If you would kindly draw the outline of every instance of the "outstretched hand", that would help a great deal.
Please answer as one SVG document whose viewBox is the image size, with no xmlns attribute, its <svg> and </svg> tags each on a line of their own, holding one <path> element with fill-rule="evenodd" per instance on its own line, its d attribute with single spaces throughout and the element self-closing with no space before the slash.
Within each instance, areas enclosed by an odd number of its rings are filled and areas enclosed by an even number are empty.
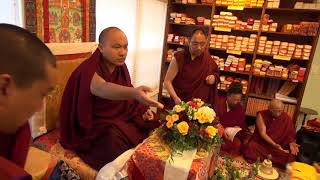
<svg viewBox="0 0 320 180">
<path fill-rule="evenodd" d="M 154 115 L 151 109 L 148 109 L 143 115 L 143 119 L 146 121 L 152 121 L 154 119 Z"/>
<path fill-rule="evenodd" d="M 162 109 L 163 109 L 164 105 L 154 100 L 147 95 L 147 93 L 151 92 L 152 91 L 151 88 L 150 88 L 146 86 L 140 86 L 136 88 L 135 89 L 135 99 L 141 103 L 149 106 L 156 107 Z"/>
<path fill-rule="evenodd" d="M 296 156 L 299 152 L 299 147 L 301 146 L 297 144 L 293 142 L 289 144 L 290 148 L 291 154 Z"/>
<path fill-rule="evenodd" d="M 287 153 L 288 155 L 289 151 L 290 150 L 286 150 L 281 147 L 281 145 L 277 144 L 275 148 L 282 152 Z"/>
</svg>

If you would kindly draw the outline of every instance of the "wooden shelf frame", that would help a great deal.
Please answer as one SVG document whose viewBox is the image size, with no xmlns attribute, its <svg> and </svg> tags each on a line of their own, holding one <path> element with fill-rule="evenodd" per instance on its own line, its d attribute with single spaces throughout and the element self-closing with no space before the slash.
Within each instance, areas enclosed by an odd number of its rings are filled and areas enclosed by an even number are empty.
<svg viewBox="0 0 320 180">
<path fill-rule="evenodd" d="M 166 42 L 168 33 L 174 33 L 174 26 L 179 26 L 183 28 L 196 28 L 201 27 L 208 28 L 209 35 L 216 32 L 212 26 L 212 20 L 214 15 L 217 14 L 216 12 L 221 10 L 235 12 L 232 10 L 228 10 L 226 6 L 217 6 L 214 0 L 212 4 L 187 4 L 177 3 L 173 0 L 169 0 L 167 10 L 167 17 L 163 47 L 163 54 L 161 71 L 159 87 L 159 101 L 163 100 L 161 96 L 162 93 L 164 76 L 165 76 L 168 65 L 167 59 L 167 54 L 168 46 L 187 47 L 187 44 L 182 44 L 171 42 Z M 280 63 L 277 64 L 281 64 L 286 61 L 284 61 L 273 59 L 273 55 L 263 54 L 257 53 L 258 49 L 259 39 L 261 35 L 268 36 L 266 37 L 273 36 L 304 38 L 310 38 L 312 43 L 313 48 L 309 60 L 305 60 L 297 58 L 291 58 L 291 60 L 285 62 L 298 62 L 302 64 L 306 69 L 305 77 L 303 82 L 298 82 L 299 86 L 298 96 L 296 97 L 298 101 L 296 104 L 296 110 L 294 116 L 294 121 L 297 119 L 303 96 L 310 71 L 316 48 L 319 36 L 319 28 L 316 36 L 307 36 L 282 32 L 276 32 L 262 31 L 262 24 L 260 24 L 259 31 L 247 30 L 243 30 L 231 29 L 231 32 L 218 32 L 227 34 L 242 33 L 247 37 L 248 33 L 257 34 L 257 39 L 254 51 L 252 52 L 242 52 L 240 56 L 244 55 L 247 57 L 252 57 L 252 59 L 247 59 L 250 64 L 250 61 L 253 68 L 255 59 L 265 59 L 260 57 L 267 57 L 266 59 L 271 59 L 274 64 Z M 194 7 L 198 10 L 204 8 L 207 10 L 211 8 L 211 18 L 210 26 L 196 25 L 178 24 L 169 22 L 170 14 L 177 6 L 187 6 L 191 8 Z M 260 18 L 261 23 L 265 13 L 269 13 L 273 19 L 275 17 L 272 12 L 280 13 L 285 13 L 289 14 L 287 23 L 291 24 L 292 22 L 288 20 L 294 16 L 299 17 L 304 16 L 304 13 L 309 14 L 314 14 L 320 17 L 320 10 L 308 9 L 277 8 L 267 8 L 266 0 L 262 8 L 244 8 L 243 12 L 248 11 L 252 11 L 257 14 Z M 251 97 L 270 100 L 271 98 L 266 96 L 253 94 L 249 92 L 251 86 L 251 82 L 253 77 L 261 77 L 255 75 L 251 72 L 243 72 L 221 71 L 223 72 L 233 74 L 231 75 L 235 77 L 240 76 L 248 76 L 248 93 L 246 93 L 244 99 Z M 208 51 L 212 52 L 219 51 L 227 56 L 228 54 L 226 49 L 215 48 L 211 48 L 208 46 Z M 278 79 L 284 81 L 289 81 L 291 80 L 274 77 L 265 76 L 265 78 Z M 208 38 L 208 44 L 210 43 L 210 38 Z M 318 23 L 320 20 L 318 18 Z"/>
</svg>

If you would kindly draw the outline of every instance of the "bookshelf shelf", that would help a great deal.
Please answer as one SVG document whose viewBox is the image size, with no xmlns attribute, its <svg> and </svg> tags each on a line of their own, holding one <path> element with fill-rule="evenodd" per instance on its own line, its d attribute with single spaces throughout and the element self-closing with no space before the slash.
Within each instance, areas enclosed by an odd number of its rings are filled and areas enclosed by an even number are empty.
<svg viewBox="0 0 320 180">
<path fill-rule="evenodd" d="M 314 37 L 316 36 L 305 35 L 293 33 L 279 32 L 265 31 L 260 32 L 263 34 L 271 34 L 282 35 L 291 36 L 295 36 L 310 37 Z"/>
<path fill-rule="evenodd" d="M 263 99 L 270 100 L 273 98 L 265 95 L 260 95 L 253 93 L 251 93 L 247 96 L 252 97 L 259 98 Z"/>
<path fill-rule="evenodd" d="M 202 3 L 204 4 L 200 3 L 184 3 L 172 2 L 172 5 L 184 6 L 188 6 L 193 7 L 191 6 L 198 7 L 196 6 L 201 7 L 212 7 L 212 4 L 206 4 Z"/>
<path fill-rule="evenodd" d="M 198 27 L 203 28 L 209 28 L 209 26 L 202 25 L 190 24 L 176 23 L 169 23 L 170 25 L 174 25 L 187 27 L 200 28 Z"/>
<path fill-rule="evenodd" d="M 221 70 L 220 72 L 228 73 L 235 74 L 249 75 L 251 74 L 248 72 L 232 71 Z"/>
<path fill-rule="evenodd" d="M 252 75 L 256 77 L 267 78 L 274 79 L 286 81 L 297 83 L 304 83 L 302 82 L 296 81 L 288 79 L 281 78 L 279 77 L 270 76 L 266 76 Z"/>
<path fill-rule="evenodd" d="M 227 49 L 219 48 L 214 48 L 210 47 L 211 50 L 223 51 L 227 51 L 225 52 L 229 54 L 233 54 L 234 53 L 230 53 L 226 52 L 229 51 Z M 253 55 L 254 53 L 255 52 L 241 51 L 241 55 L 243 53 L 244 54 L 248 54 Z"/>
<path fill-rule="evenodd" d="M 188 46 L 186 44 L 182 44 L 173 42 L 167 42 L 168 44 L 182 46 Z"/>
</svg>

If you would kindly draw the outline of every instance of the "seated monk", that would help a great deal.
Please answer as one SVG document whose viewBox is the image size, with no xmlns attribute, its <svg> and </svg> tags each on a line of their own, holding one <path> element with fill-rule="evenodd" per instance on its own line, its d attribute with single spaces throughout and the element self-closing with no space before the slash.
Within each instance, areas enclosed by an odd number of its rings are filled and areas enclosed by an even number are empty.
<svg viewBox="0 0 320 180">
<path fill-rule="evenodd" d="M 296 134 L 295 129 L 293 123 L 291 119 L 287 113 L 283 112 L 284 106 L 280 100 L 274 99 L 270 102 L 268 110 L 261 111 L 257 114 L 256 125 L 256 129 L 254 133 L 246 147 L 244 151 L 244 157 L 249 161 L 255 161 L 258 159 L 256 158 L 265 159 L 270 153 L 272 156 L 273 165 L 274 164 L 280 167 L 285 167 L 286 163 L 292 162 L 299 151 L 299 146 L 295 142 L 295 138 Z"/>
<path fill-rule="evenodd" d="M 127 67 L 125 61 L 128 50 L 128 43 L 126 35 L 119 29 L 115 27 L 110 27 L 103 30 L 99 37 L 99 44 L 98 48 L 89 59 L 83 62 L 71 75 L 66 86 L 62 100 L 60 112 L 61 137 L 60 141 L 63 147 L 75 151 L 79 157 L 93 168 L 98 170 L 106 164 L 112 161 L 125 151 L 134 147 L 147 137 L 150 131 L 158 126 L 158 121 L 154 121 L 154 113 L 145 104 L 155 106 L 162 108 L 163 105 L 149 98 L 146 92 L 151 90 L 144 86 L 133 88 Z"/>
<path fill-rule="evenodd" d="M 245 111 L 242 105 L 240 104 L 242 96 L 242 87 L 241 83 L 235 82 L 231 83 L 227 92 L 227 97 L 220 96 L 215 105 L 215 110 L 219 119 L 220 123 L 224 128 L 231 128 L 240 127 L 241 129 L 232 140 L 226 129 L 224 135 L 223 134 L 224 143 L 221 148 L 222 153 L 225 153 L 234 156 L 240 155 L 240 150 L 247 131 L 247 126 L 245 120 Z"/>
<path fill-rule="evenodd" d="M 182 101 L 188 102 L 194 98 L 199 98 L 205 102 L 209 104 L 213 105 L 217 92 L 217 81 L 219 80 L 218 71 L 218 67 L 206 49 L 208 40 L 206 32 L 200 28 L 194 30 L 191 35 L 189 46 L 190 47 L 178 52 L 175 54 L 175 58 L 171 62 L 164 80 L 164 86 L 170 95 L 170 96 L 173 101 L 170 102 L 170 107 Z"/>
<path fill-rule="evenodd" d="M 24 180 L 31 179 L 31 175 L 24 171 L 24 168 L 31 141 L 31 134 L 28 120 L 35 112 L 40 110 L 42 106 L 43 98 L 53 89 L 56 78 L 55 58 L 51 52 L 44 43 L 25 29 L 15 26 L 7 24 L 0 24 L 0 49 L 2 50 L 0 54 L 0 143 L 0 175 L 1 179 L 5 179 Z"/>
</svg>

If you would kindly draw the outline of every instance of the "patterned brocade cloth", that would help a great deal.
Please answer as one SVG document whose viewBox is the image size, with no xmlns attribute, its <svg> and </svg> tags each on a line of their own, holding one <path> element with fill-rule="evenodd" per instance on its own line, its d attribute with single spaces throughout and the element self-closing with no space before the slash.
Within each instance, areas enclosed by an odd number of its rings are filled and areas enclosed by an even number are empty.
<svg viewBox="0 0 320 180">
<path fill-rule="evenodd" d="M 171 151 L 169 147 L 161 140 L 159 136 L 155 135 L 152 135 L 141 144 L 136 150 L 127 163 L 128 178 L 132 180 L 136 179 L 147 180 L 160 180 L 164 179 L 164 174 L 166 166 L 166 161 L 168 161 L 170 157 Z M 208 179 L 209 172 L 214 169 L 214 156 L 210 155 L 206 155 L 206 157 L 200 157 L 197 155 L 192 162 L 190 170 L 189 168 L 188 180 L 195 180 L 193 179 L 201 180 Z"/>
</svg>

